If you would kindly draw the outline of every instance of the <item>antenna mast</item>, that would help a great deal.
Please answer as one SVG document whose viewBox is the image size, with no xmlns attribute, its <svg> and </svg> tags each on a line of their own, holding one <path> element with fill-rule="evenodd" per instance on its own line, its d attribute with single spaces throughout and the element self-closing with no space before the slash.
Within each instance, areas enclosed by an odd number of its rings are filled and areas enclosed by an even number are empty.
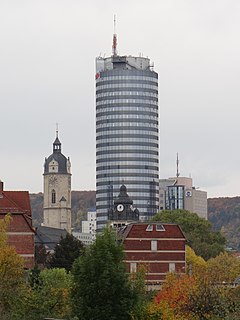
<svg viewBox="0 0 240 320">
<path fill-rule="evenodd" d="M 58 123 L 56 123 L 56 138 L 58 138 Z"/>
<path fill-rule="evenodd" d="M 176 177 L 178 178 L 180 176 L 179 169 L 179 163 L 178 152 L 177 154 L 177 161 L 176 159 L 177 170 Z"/>
<path fill-rule="evenodd" d="M 114 14 L 114 30 L 113 39 L 112 52 L 113 56 L 117 56 L 117 41 L 116 26 L 116 17 Z"/>
</svg>

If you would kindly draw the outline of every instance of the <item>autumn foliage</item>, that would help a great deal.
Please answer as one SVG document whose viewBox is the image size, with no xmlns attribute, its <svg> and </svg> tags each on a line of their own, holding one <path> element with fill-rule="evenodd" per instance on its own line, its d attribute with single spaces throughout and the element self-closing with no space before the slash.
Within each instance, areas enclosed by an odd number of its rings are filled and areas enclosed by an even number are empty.
<svg viewBox="0 0 240 320">
<path fill-rule="evenodd" d="M 7 216 L 0 221 L 0 320 L 38 320 L 48 317 L 66 319 L 73 319 L 78 315 L 81 319 L 90 319 L 97 320 L 101 319 L 162 320 L 202 320 L 206 319 L 217 320 L 235 320 L 240 319 L 240 285 L 233 287 L 233 283 L 240 275 L 240 260 L 233 255 L 225 252 L 206 261 L 194 252 L 192 248 L 186 246 L 186 274 L 170 273 L 166 276 L 166 280 L 158 292 L 152 293 L 146 292 L 144 284 L 145 269 L 141 267 L 141 272 L 128 276 L 123 261 L 124 255 L 121 246 L 112 234 L 107 232 L 83 253 L 74 264 L 74 269 L 68 272 L 63 268 L 56 268 L 40 270 L 36 267 L 30 272 L 26 273 L 23 268 L 23 260 L 7 242 L 7 227 L 11 221 L 11 217 Z"/>
<path fill-rule="evenodd" d="M 194 320 L 213 319 L 217 320 L 224 319 L 240 319 L 240 291 L 239 286 L 232 287 L 233 280 L 240 274 L 240 261 L 233 255 L 226 253 L 221 253 L 220 255 L 205 262 L 201 257 L 197 256 L 191 248 L 187 247 L 186 253 L 187 269 L 187 274 L 183 275 L 172 273 L 168 274 L 165 282 L 160 290 L 156 295 L 154 299 L 148 306 L 148 316 L 147 320 Z"/>
<path fill-rule="evenodd" d="M 160 309 L 165 306 L 165 313 L 169 307 L 173 312 L 175 316 L 174 320 L 178 318 L 175 317 L 181 317 L 181 319 L 188 319 L 189 313 L 188 307 L 191 294 L 193 293 L 196 287 L 196 281 L 193 276 L 183 275 L 181 276 L 171 273 L 167 275 L 166 281 L 161 290 L 156 296 L 154 303 L 159 306 Z M 164 312 L 163 315 L 164 317 Z"/>
<path fill-rule="evenodd" d="M 11 222 L 11 218 L 8 214 L 5 218 L 0 220 L 0 311 L 1 319 L 4 319 L 5 315 L 7 315 L 9 311 L 16 302 L 22 290 L 23 286 L 23 260 L 16 252 L 15 248 L 8 245 L 7 240 L 7 228 Z"/>
</svg>

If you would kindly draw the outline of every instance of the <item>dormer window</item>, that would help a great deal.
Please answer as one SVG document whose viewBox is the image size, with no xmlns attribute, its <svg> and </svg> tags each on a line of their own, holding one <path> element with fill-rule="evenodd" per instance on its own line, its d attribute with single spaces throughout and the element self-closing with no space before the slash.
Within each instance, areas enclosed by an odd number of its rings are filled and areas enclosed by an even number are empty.
<svg viewBox="0 0 240 320">
<path fill-rule="evenodd" d="M 52 160 L 49 164 L 49 172 L 56 172 L 54 173 L 58 172 L 58 170 L 59 166 L 57 161 L 56 160 Z"/>
<path fill-rule="evenodd" d="M 149 224 L 146 229 L 146 231 L 153 231 L 153 225 L 151 224 Z"/>
<path fill-rule="evenodd" d="M 165 231 L 165 229 L 162 224 L 157 224 L 156 227 L 156 231 Z"/>
</svg>

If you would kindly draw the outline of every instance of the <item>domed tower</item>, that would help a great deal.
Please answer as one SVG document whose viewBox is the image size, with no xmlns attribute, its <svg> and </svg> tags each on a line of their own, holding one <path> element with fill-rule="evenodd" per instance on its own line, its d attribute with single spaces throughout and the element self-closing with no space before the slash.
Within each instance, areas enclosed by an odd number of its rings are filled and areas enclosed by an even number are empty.
<svg viewBox="0 0 240 320">
<path fill-rule="evenodd" d="M 71 166 L 70 159 L 65 157 L 61 152 L 61 143 L 58 137 L 58 130 L 56 133 L 56 138 L 53 144 L 53 153 L 47 158 L 45 158 L 44 169 L 44 197 L 43 214 L 44 220 L 43 225 L 51 227 L 65 229 L 69 232 L 71 232 Z"/>
<path fill-rule="evenodd" d="M 133 200 L 129 197 L 127 193 L 127 189 L 125 185 L 120 186 L 120 192 L 118 196 L 114 201 L 114 205 L 108 212 L 108 219 L 110 223 L 110 225 L 114 228 L 118 228 L 126 225 L 135 221 L 139 221 L 139 211 L 138 209 L 133 207 Z"/>
</svg>

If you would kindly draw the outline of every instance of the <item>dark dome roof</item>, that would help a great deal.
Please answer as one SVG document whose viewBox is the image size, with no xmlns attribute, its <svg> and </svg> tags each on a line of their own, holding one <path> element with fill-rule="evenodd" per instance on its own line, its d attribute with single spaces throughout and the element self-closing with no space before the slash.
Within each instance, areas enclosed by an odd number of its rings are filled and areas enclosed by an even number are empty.
<svg viewBox="0 0 240 320">
<path fill-rule="evenodd" d="M 67 170 L 67 158 L 61 153 L 54 153 L 47 158 L 46 158 L 44 166 L 44 173 L 49 173 L 49 163 L 53 161 L 54 159 L 57 163 L 58 161 L 58 173 L 68 173 Z"/>
<path fill-rule="evenodd" d="M 49 157 L 45 159 L 44 168 L 44 174 L 49 173 L 49 165 L 54 159 L 58 164 L 58 173 L 68 173 L 67 166 L 67 159 L 61 152 L 61 143 L 58 137 L 57 136 L 53 144 L 53 152 Z"/>
<path fill-rule="evenodd" d="M 114 200 L 114 204 L 122 203 L 123 204 L 133 204 L 133 202 L 131 198 L 129 197 L 127 193 L 127 189 L 125 185 L 122 185 L 120 188 L 120 192 L 117 198 Z"/>
</svg>

